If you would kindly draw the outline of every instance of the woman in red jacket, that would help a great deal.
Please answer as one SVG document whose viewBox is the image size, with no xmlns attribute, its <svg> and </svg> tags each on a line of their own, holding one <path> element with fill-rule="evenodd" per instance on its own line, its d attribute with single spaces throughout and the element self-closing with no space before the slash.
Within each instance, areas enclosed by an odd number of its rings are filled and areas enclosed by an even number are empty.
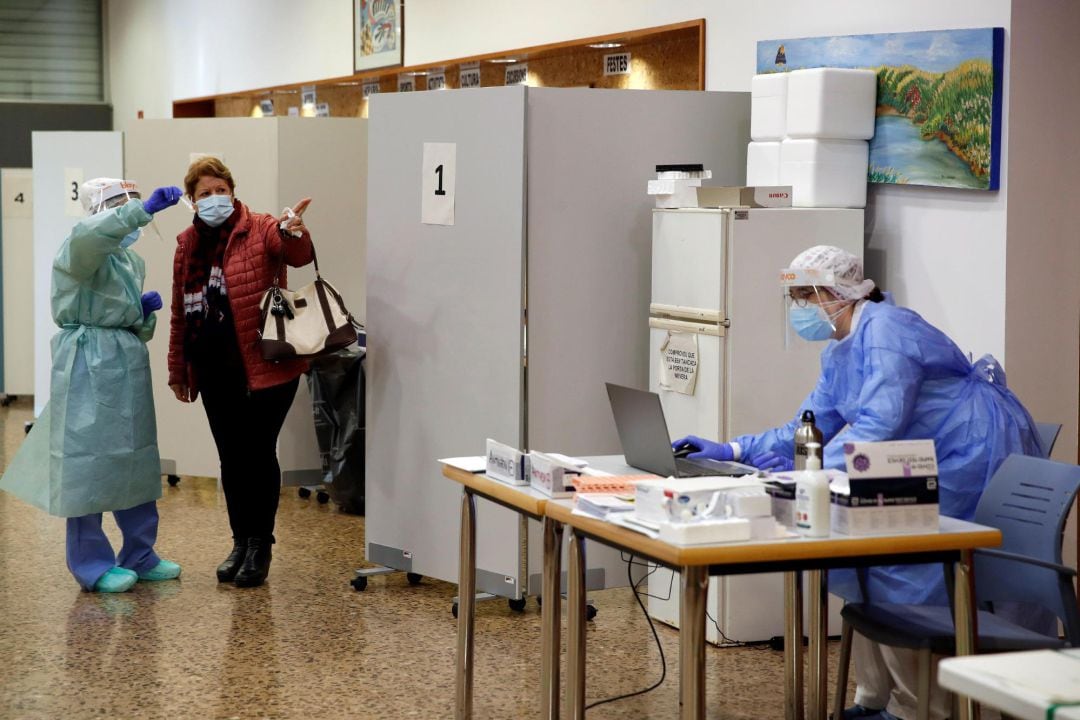
<svg viewBox="0 0 1080 720">
<path fill-rule="evenodd" d="M 169 352 L 169 385 L 180 402 L 193 402 L 200 393 L 219 456 L 222 482 L 234 544 L 226 560 L 217 568 L 218 579 L 242 587 L 260 586 L 268 574 L 280 485 L 280 472 L 276 452 L 277 438 L 296 391 L 299 377 L 308 367 L 303 361 L 264 361 L 258 347 L 260 300 L 278 272 L 285 286 L 285 263 L 297 268 L 313 261 L 312 242 L 301 216 L 311 199 L 303 199 L 294 209 L 295 216 L 276 216 L 253 212 L 235 197 L 235 184 L 229 169 L 217 158 L 205 157 L 193 162 L 185 176 L 185 190 L 198 210 L 192 224 L 180 234 L 175 255 Z"/>
</svg>

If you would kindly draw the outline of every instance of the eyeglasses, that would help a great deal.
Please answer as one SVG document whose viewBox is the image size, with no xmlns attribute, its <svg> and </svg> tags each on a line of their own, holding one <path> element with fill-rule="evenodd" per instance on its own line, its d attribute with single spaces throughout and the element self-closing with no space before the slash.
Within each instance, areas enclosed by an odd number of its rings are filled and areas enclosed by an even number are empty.
<svg viewBox="0 0 1080 720">
<path fill-rule="evenodd" d="M 799 308 L 804 308 L 808 306 L 810 300 L 816 297 L 816 291 L 812 288 L 794 288 L 789 291 L 789 297 L 795 306 Z"/>
</svg>

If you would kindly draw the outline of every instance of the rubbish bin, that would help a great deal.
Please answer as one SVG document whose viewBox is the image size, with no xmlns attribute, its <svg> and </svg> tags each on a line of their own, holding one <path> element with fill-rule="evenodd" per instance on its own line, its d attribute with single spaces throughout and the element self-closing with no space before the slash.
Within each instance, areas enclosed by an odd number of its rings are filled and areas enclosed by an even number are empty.
<svg viewBox="0 0 1080 720">
<path fill-rule="evenodd" d="M 365 349 L 353 347 L 312 361 L 308 381 L 313 407 L 315 430 L 320 452 L 324 486 L 333 500 L 344 512 L 363 515 L 365 511 L 365 385 L 363 365 Z"/>
</svg>

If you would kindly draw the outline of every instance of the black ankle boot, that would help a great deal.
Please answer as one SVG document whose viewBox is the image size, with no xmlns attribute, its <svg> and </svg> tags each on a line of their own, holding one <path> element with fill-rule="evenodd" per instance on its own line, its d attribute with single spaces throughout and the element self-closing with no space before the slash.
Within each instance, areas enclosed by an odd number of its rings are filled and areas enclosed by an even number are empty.
<svg viewBox="0 0 1080 720">
<path fill-rule="evenodd" d="M 248 542 L 247 552 L 242 565 L 235 577 L 234 583 L 238 587 L 255 587 L 261 585 L 267 577 L 272 556 L 272 541 L 265 538 L 251 538 Z"/>
<path fill-rule="evenodd" d="M 248 545 L 247 540 L 234 539 L 234 546 L 224 562 L 219 565 L 216 572 L 219 582 L 230 582 L 234 580 L 244 561 L 247 551 Z"/>
</svg>

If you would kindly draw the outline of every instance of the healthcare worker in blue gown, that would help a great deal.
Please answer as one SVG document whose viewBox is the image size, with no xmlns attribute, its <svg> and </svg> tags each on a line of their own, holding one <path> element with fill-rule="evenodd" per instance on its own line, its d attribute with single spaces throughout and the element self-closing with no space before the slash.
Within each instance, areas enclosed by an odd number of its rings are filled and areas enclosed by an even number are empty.
<svg viewBox="0 0 1080 720">
<path fill-rule="evenodd" d="M 130 248 L 153 214 L 176 204 L 182 194 L 178 187 L 158 188 L 143 202 L 134 183 L 101 177 L 83 184 L 80 195 L 88 216 L 77 223 L 54 260 L 52 274 L 52 315 L 60 330 L 53 338 L 50 400 L 0 482 L 0 487 L 54 515 L 67 518 L 67 565 L 85 591 L 124 592 L 140 581 L 170 580 L 179 577 L 180 566 L 157 555 L 154 550 L 158 524 L 156 501 L 163 493 L 147 344 L 153 334 L 161 299 L 157 292 L 143 293 L 145 261 Z M 117 556 L 102 529 L 102 513 L 111 510 L 124 539 Z"/>
<path fill-rule="evenodd" d="M 692 436 L 675 441 L 676 448 L 690 443 L 697 451 L 687 457 L 745 461 L 757 467 L 777 471 L 793 469 L 794 437 L 803 410 L 812 410 L 824 441 L 824 466 L 844 469 L 844 442 L 933 439 L 938 460 L 940 513 L 970 521 L 986 483 L 1009 453 L 1042 455 L 1034 422 L 1015 395 L 1006 388 L 1004 371 L 989 355 L 972 364 L 949 338 L 910 309 L 897 306 L 864 275 L 860 259 L 839 248 L 817 245 L 794 258 L 790 275 L 816 278 L 815 283 L 789 288 L 789 324 L 804 340 L 825 342 L 818 381 L 789 424 L 754 435 L 742 436 L 724 444 Z M 882 647 L 857 636 L 853 650 L 857 681 L 856 706 L 844 711 L 844 718 L 915 718 L 915 656 L 905 651 Z M 866 587 L 870 602 L 948 605 L 941 565 L 930 565 L 871 567 Z M 850 599 L 861 596 L 854 570 L 831 571 L 830 590 Z M 949 712 L 943 692 L 932 700 L 932 716 L 945 718 Z"/>
</svg>

